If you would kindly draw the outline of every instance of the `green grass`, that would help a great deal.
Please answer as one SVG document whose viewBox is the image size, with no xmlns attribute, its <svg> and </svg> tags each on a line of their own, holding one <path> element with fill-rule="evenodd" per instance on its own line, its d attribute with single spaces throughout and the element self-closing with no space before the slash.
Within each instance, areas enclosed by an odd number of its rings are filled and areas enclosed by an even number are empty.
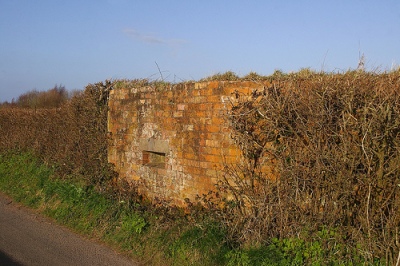
<svg viewBox="0 0 400 266">
<path fill-rule="evenodd" d="M 70 178 L 62 180 L 55 177 L 52 168 L 41 164 L 31 153 L 12 153 L 0 155 L 0 190 L 11 197 L 16 201 L 35 209 L 78 232 L 103 241 L 111 246 L 151 265 L 222 265 L 226 247 L 223 243 L 223 235 L 220 230 L 211 223 L 202 225 L 190 223 L 183 215 L 166 219 L 162 214 L 146 211 L 139 211 L 134 204 L 122 200 L 118 201 L 97 192 L 93 188 L 84 186 L 79 180 Z"/>
<path fill-rule="evenodd" d="M 227 238 L 221 225 L 206 215 L 201 218 L 190 219 L 180 212 L 172 213 L 148 208 L 144 209 L 128 200 L 117 200 L 99 193 L 90 187 L 85 187 L 77 178 L 57 179 L 52 168 L 42 164 L 30 153 L 11 153 L 0 155 L 0 190 L 10 196 L 16 201 L 35 209 L 78 232 L 105 242 L 114 248 L 140 260 L 146 265 L 326 265 L 364 265 L 365 261 L 356 254 L 346 261 L 342 260 L 344 256 L 326 253 L 323 247 L 325 242 L 340 236 L 334 231 L 324 229 L 317 233 L 319 241 L 308 242 L 297 238 L 285 239 L 272 239 L 268 245 L 255 247 L 235 248 L 227 244 Z M 378 260 L 376 265 L 381 265 Z"/>
</svg>

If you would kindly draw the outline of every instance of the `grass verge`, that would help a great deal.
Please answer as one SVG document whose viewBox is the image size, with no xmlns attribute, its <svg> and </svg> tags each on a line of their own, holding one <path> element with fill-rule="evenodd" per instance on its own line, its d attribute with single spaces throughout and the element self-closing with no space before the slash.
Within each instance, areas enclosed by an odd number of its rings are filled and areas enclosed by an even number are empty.
<svg viewBox="0 0 400 266">
<path fill-rule="evenodd" d="M 146 210 L 140 210 L 140 206 L 127 200 L 116 200 L 97 192 L 92 187 L 86 187 L 76 179 L 61 180 L 54 177 L 53 169 L 40 163 L 32 154 L 26 153 L 17 154 L 12 153 L 0 155 L 0 190 L 11 197 L 16 201 L 33 208 L 80 233 L 92 238 L 98 239 L 121 251 L 138 259 L 147 265 L 225 265 L 224 254 L 228 252 L 223 240 L 223 235 L 217 226 L 210 222 L 195 223 L 191 222 L 183 215 L 169 215 L 164 212 L 158 211 L 151 212 Z"/>
</svg>

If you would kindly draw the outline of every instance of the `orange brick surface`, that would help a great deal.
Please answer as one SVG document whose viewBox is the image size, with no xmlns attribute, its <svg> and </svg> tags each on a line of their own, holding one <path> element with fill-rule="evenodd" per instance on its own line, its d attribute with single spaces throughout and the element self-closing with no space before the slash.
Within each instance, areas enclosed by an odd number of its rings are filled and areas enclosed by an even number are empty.
<svg viewBox="0 0 400 266">
<path fill-rule="evenodd" d="M 151 87 L 133 88 L 115 88 L 110 95 L 109 105 L 108 128 L 110 139 L 108 150 L 108 162 L 115 164 L 115 168 L 120 177 L 137 182 L 139 192 L 151 199 L 155 197 L 168 200 L 177 205 L 183 205 L 186 199 L 195 200 L 196 196 L 208 193 L 222 175 L 224 162 L 235 163 L 241 157 L 241 152 L 230 137 L 230 131 L 227 113 L 231 107 L 231 100 L 235 91 L 247 97 L 255 90 L 264 88 L 262 84 L 242 81 L 229 82 L 217 81 L 210 82 L 188 83 L 179 84 L 160 90 Z M 152 152 L 158 156 L 164 156 L 165 164 L 150 162 Z"/>
</svg>

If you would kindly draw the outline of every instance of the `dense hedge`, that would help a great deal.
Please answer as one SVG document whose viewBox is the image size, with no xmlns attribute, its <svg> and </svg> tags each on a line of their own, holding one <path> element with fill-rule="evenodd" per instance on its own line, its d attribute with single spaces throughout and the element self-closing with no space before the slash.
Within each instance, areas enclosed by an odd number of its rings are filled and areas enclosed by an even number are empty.
<svg viewBox="0 0 400 266">
<path fill-rule="evenodd" d="M 32 152 L 47 164 L 55 167 L 59 174 L 63 176 L 74 174 L 85 177 L 88 185 L 107 186 L 105 181 L 110 179 L 112 171 L 107 162 L 107 106 L 108 94 L 112 86 L 110 81 L 88 85 L 84 91 L 76 95 L 59 107 L 55 108 L 24 108 L 3 106 L 0 110 L 0 152 L 15 150 Z"/>
<path fill-rule="evenodd" d="M 222 199 L 225 203 L 223 212 L 215 210 L 223 219 L 232 237 L 241 243 L 264 243 L 276 238 L 280 239 L 297 237 L 306 241 L 322 241 L 324 250 L 350 260 L 357 254 L 371 262 L 378 258 L 383 259 L 390 264 L 395 264 L 399 254 L 400 203 L 400 71 L 380 74 L 353 71 L 342 74 L 328 74 L 305 71 L 272 79 L 272 86 L 253 94 L 252 99 L 238 97 L 238 103 L 234 105 L 229 117 L 233 128 L 232 136 L 243 151 L 243 163 L 238 165 L 226 165 L 225 177 L 218 187 L 234 195 L 233 200 Z M 263 169 L 266 164 L 272 164 L 278 169 L 276 178 L 268 177 Z M 321 230 L 331 232 L 326 239 L 321 239 Z"/>
</svg>

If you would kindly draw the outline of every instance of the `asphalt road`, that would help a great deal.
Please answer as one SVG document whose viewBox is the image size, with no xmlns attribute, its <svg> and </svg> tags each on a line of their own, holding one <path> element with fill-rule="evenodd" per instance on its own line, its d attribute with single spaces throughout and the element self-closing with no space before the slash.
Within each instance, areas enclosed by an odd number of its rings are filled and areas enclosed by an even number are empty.
<svg viewBox="0 0 400 266">
<path fill-rule="evenodd" d="M 0 266 L 13 265 L 34 266 L 32 265 L 49 266 L 67 265 L 69 266 L 88 265 L 94 266 L 101 265 L 116 265 L 120 266 L 129 265 L 140 265 L 129 259 L 119 254 L 102 244 L 86 239 L 79 235 L 61 226 L 31 210 L 24 207 L 18 204 L 13 203 L 11 199 L 0 193 Z"/>
</svg>

